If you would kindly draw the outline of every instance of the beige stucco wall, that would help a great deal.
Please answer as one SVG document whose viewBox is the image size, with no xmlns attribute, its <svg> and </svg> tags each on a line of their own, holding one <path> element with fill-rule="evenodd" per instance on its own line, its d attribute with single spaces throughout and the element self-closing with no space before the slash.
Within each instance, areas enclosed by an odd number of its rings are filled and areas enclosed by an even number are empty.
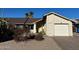
<svg viewBox="0 0 79 59">
<path fill-rule="evenodd" d="M 50 36 L 54 36 L 54 31 L 55 33 L 54 28 L 54 24 L 57 23 L 68 23 L 68 26 L 69 30 L 68 28 L 69 34 L 69 36 L 73 36 L 72 26 L 72 22 L 58 16 L 51 14 L 52 15 L 48 15 L 46 19 L 46 26 L 45 24 L 46 30 L 45 28 L 46 32 L 45 30 L 46 34 L 46 35 Z"/>
<path fill-rule="evenodd" d="M 33 23 L 34 27 L 33 25 L 33 29 L 30 29 L 31 34 L 32 33 L 36 33 L 36 23 Z"/>
<path fill-rule="evenodd" d="M 43 29 L 43 27 L 40 27 L 38 30 L 38 32 L 41 32 Z"/>
<path fill-rule="evenodd" d="M 41 31 L 45 30 L 46 33 L 46 28 L 45 27 L 47 26 L 44 26 L 46 22 L 46 19 L 45 19 L 43 20 L 42 20 L 36 23 L 36 28 L 37 32 L 41 32 Z"/>
<path fill-rule="evenodd" d="M 36 23 L 34 23 L 33 33 L 36 33 Z"/>
</svg>

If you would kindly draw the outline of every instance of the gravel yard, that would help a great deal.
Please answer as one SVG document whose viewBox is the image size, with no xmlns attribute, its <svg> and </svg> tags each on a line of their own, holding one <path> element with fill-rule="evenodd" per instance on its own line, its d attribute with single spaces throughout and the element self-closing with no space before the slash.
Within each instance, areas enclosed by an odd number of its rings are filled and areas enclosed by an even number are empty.
<svg viewBox="0 0 79 59">
<path fill-rule="evenodd" d="M 19 50 L 60 50 L 61 49 L 52 38 L 48 37 L 45 37 L 45 39 L 41 41 L 34 40 L 30 40 L 23 42 L 16 42 L 13 40 L 8 41 L 0 43 L 0 49 L 3 50 L 1 49 L 8 50 L 16 50 L 14 49 Z"/>
</svg>

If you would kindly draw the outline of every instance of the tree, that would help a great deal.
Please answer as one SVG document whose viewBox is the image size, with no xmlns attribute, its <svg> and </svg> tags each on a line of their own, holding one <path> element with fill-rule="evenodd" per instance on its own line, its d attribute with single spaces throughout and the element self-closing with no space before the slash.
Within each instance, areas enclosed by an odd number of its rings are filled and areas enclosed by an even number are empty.
<svg viewBox="0 0 79 59">
<path fill-rule="evenodd" d="M 7 21 L 6 23 L 5 19 L 1 19 L 0 22 L 0 32 L 4 32 L 7 28 Z"/>
<path fill-rule="evenodd" d="M 34 13 L 32 12 L 27 12 L 29 13 L 25 13 L 27 19 L 28 18 L 32 18 Z"/>
<path fill-rule="evenodd" d="M 28 18 L 28 13 L 25 13 L 25 17 Z"/>
<path fill-rule="evenodd" d="M 27 12 L 29 13 L 25 13 L 26 19 L 26 21 L 24 23 L 24 29 L 25 27 L 28 31 L 29 32 L 28 24 L 27 26 L 26 24 L 27 20 L 28 20 L 33 17 L 33 14 L 35 13 L 31 12 Z"/>
</svg>

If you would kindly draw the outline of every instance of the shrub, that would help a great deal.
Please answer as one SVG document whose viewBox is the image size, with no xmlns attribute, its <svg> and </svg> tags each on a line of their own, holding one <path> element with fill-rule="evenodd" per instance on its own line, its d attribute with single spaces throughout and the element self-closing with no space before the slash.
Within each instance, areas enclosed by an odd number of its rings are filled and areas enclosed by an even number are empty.
<svg viewBox="0 0 79 59">
<path fill-rule="evenodd" d="M 15 30 L 15 34 L 14 37 L 15 41 L 24 41 L 30 39 L 34 39 L 34 35 L 31 33 L 29 33 L 23 29 L 18 29 L 20 30 Z"/>
<path fill-rule="evenodd" d="M 43 36 L 43 34 L 39 33 L 35 36 L 36 41 L 37 40 L 39 40 L 39 41 L 44 39 Z"/>
<path fill-rule="evenodd" d="M 28 39 L 34 39 L 35 37 L 34 33 L 28 33 L 27 36 Z"/>
<path fill-rule="evenodd" d="M 43 29 L 40 33 L 39 31 L 40 34 L 45 35 L 46 34 L 44 30 Z"/>
<path fill-rule="evenodd" d="M 16 34 L 14 39 L 16 40 L 14 41 L 23 41 L 27 40 L 27 36 L 26 35 L 28 34 L 24 33 L 20 33 L 22 34 Z"/>
<path fill-rule="evenodd" d="M 0 33 L 0 38 L 1 40 L 0 39 L 1 42 L 4 41 L 12 40 L 13 38 L 14 32 L 12 30 L 6 29 L 1 31 L 3 33 Z"/>
</svg>

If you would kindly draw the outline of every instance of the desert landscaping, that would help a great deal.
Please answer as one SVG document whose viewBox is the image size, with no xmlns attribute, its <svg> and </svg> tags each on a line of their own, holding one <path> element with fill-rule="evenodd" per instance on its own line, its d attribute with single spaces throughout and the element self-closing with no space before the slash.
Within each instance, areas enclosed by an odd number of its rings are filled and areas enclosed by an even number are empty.
<svg viewBox="0 0 79 59">
<path fill-rule="evenodd" d="M 39 18 L 35 17 L 37 18 L 32 17 L 34 16 L 34 12 L 31 11 L 29 12 L 24 13 L 25 17 L 19 18 L 14 18 L 14 15 L 13 18 L 9 18 L 8 16 L 8 18 L 2 17 L 0 19 L 0 50 L 78 50 L 79 48 L 79 21 L 76 19 L 72 20 L 55 12 L 50 12 L 43 15 L 41 15 L 43 16 Z"/>
<path fill-rule="evenodd" d="M 0 45 L 0 50 L 78 50 L 79 48 L 79 35 L 78 37 L 79 34 L 77 34 L 75 33 L 73 37 L 52 37 L 44 36 L 44 40 L 39 41 L 37 40 L 31 39 L 27 41 L 16 42 L 15 40 L 10 40 L 5 42 L 1 42 Z"/>
</svg>

